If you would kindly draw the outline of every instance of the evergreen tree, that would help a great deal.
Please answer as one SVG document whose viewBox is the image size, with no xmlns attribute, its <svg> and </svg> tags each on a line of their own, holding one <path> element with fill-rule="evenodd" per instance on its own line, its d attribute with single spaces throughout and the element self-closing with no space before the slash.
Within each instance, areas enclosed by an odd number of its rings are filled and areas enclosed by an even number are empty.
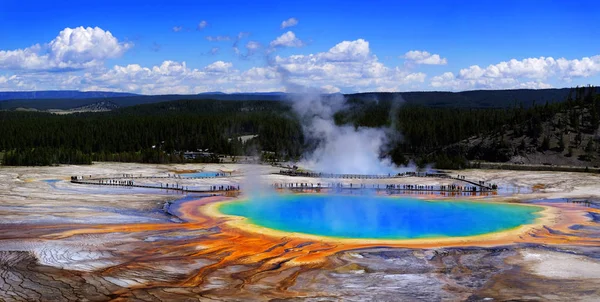
<svg viewBox="0 0 600 302">
<path fill-rule="evenodd" d="M 565 144 L 564 137 L 561 133 L 560 136 L 558 143 L 558 150 L 559 152 L 563 152 L 565 148 Z"/>
<path fill-rule="evenodd" d="M 582 135 L 581 131 L 578 131 L 575 137 L 575 143 L 578 148 L 581 145 L 582 141 Z"/>
<path fill-rule="evenodd" d="M 592 138 L 590 138 L 587 143 L 585 149 L 586 154 L 591 155 L 593 154 L 595 149 L 594 142 Z"/>
<path fill-rule="evenodd" d="M 565 154 L 566 157 L 570 157 L 573 156 L 573 150 L 572 146 L 569 146 L 568 149 L 567 154 Z"/>
<path fill-rule="evenodd" d="M 219 161 L 218 155 L 255 155 L 267 150 L 279 158 L 299 158 L 303 153 L 314 149 L 317 142 L 305 140 L 301 123 L 288 102 L 264 101 L 199 101 L 182 100 L 129 107 L 103 113 L 85 113 L 62 116 L 39 112 L 22 112 L 0 111 L 0 151 L 5 153 L 4 164 L 26 165 L 68 163 L 79 164 L 95 161 L 124 161 L 166 163 L 183 162 L 182 151 L 207 151 L 213 155 L 198 158 L 194 161 Z M 402 134 L 402 140 L 390 135 L 386 155 L 399 165 L 411 159 L 420 163 L 437 162 L 442 166 L 464 166 L 466 159 L 505 160 L 514 154 L 512 147 L 520 139 L 519 151 L 527 152 L 527 142 L 536 147 L 541 139 L 540 150 L 549 149 L 550 133 L 543 126 L 552 124 L 551 119 L 558 118 L 557 127 L 570 131 L 572 126 L 577 134 L 575 142 L 580 145 L 584 135 L 598 122 L 594 120 L 600 106 L 600 96 L 594 94 L 590 102 L 590 87 L 584 90 L 572 89 L 569 94 L 578 96 L 572 102 L 554 103 L 545 102 L 530 108 L 525 108 L 522 102 L 511 108 L 478 108 L 428 107 L 408 104 L 396 109 L 384 98 L 377 102 L 350 98 L 342 109 L 334 115 L 335 124 L 359 127 L 390 127 Z M 475 137 L 485 143 L 453 148 L 456 144 Z M 568 142 L 559 136 L 558 148 L 563 152 Z M 246 135 L 258 136 L 243 143 L 239 138 Z M 446 157 L 435 157 L 444 152 Z M 523 134 L 531 138 L 524 141 Z"/>
<path fill-rule="evenodd" d="M 540 149 L 542 151 L 546 151 L 550 149 L 550 138 L 548 136 L 544 136 L 544 137 L 541 144 Z"/>
<path fill-rule="evenodd" d="M 520 152 L 521 151 L 525 151 L 526 149 L 526 145 L 525 138 L 522 138 L 519 147 Z"/>
</svg>

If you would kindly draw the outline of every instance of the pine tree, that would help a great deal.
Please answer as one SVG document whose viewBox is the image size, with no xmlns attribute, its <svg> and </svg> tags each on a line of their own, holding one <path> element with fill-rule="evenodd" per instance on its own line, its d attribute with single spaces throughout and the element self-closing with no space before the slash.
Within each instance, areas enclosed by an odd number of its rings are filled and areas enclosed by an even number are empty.
<svg viewBox="0 0 600 302">
<path fill-rule="evenodd" d="M 581 131 L 578 131 L 575 137 L 575 143 L 578 148 L 581 145 L 582 141 L 582 135 Z"/>
<path fill-rule="evenodd" d="M 598 129 L 600 125 L 600 111 L 596 103 L 597 102 L 593 102 L 591 107 L 590 114 L 590 119 L 591 129 L 590 129 L 594 134 Z"/>
<path fill-rule="evenodd" d="M 544 136 L 543 140 L 540 147 L 541 151 L 546 151 L 550 149 L 550 138 L 548 136 Z"/>
<path fill-rule="evenodd" d="M 563 152 L 565 148 L 565 144 L 564 137 L 561 133 L 560 135 L 560 138 L 558 142 L 558 150 L 559 152 Z"/>
<path fill-rule="evenodd" d="M 521 151 L 525 151 L 526 147 L 526 145 L 525 138 L 522 138 L 519 147 L 520 152 Z"/>
<path fill-rule="evenodd" d="M 590 138 L 587 143 L 585 149 L 586 154 L 593 154 L 593 153 L 595 149 L 594 142 L 592 138 Z"/>
</svg>

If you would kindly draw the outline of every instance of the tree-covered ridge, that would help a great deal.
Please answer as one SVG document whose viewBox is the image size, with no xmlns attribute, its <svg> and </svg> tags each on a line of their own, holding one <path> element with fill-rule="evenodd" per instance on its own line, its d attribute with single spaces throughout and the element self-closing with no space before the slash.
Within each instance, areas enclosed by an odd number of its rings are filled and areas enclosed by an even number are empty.
<svg viewBox="0 0 600 302">
<path fill-rule="evenodd" d="M 156 162 L 183 162 L 180 151 L 208 150 L 213 153 L 233 155 L 256 154 L 260 149 L 276 152 L 283 157 L 296 157 L 300 155 L 303 138 L 299 125 L 286 104 L 270 102 L 204 101 L 183 101 L 129 107 L 111 112 L 64 115 L 30 112 L 0 112 L 0 121 L 3 130 L 0 136 L 0 150 L 6 150 L 4 164 L 37 164 L 33 161 L 25 160 L 21 162 L 16 161 L 20 154 L 26 155 L 40 148 L 45 148 L 47 153 L 80 151 L 92 160 L 106 160 Z M 61 157 L 51 156 L 51 163 L 84 163 L 90 160 L 70 161 L 55 160 Z M 254 139 L 243 144 L 238 138 L 243 135 L 259 135 Z"/>
<path fill-rule="evenodd" d="M 0 111 L 0 151 L 5 153 L 4 164 L 23 165 L 41 165 L 61 163 L 88 163 L 92 161 L 128 161 L 161 163 L 184 162 L 182 151 L 208 150 L 212 153 L 227 155 L 258 155 L 262 151 L 269 151 L 274 157 L 282 159 L 298 159 L 307 148 L 301 126 L 288 101 L 233 101 L 211 100 L 180 100 L 127 107 L 108 112 L 57 115 L 39 112 Z M 349 124 L 359 127 L 388 127 L 396 130 L 386 151 L 398 165 L 412 159 L 421 164 L 434 163 L 439 167 L 461 168 L 470 160 L 506 161 L 520 155 L 555 152 L 561 156 L 593 161 L 598 157 L 598 129 L 600 118 L 600 97 L 592 86 L 570 89 L 565 101 L 552 103 L 535 103 L 532 107 L 518 106 L 498 109 L 450 108 L 433 108 L 407 103 L 396 97 L 380 98 L 348 98 L 344 108 L 334 115 L 337 125 Z M 196 160 L 217 161 L 217 157 L 204 157 Z M 239 138 L 244 135 L 255 137 L 245 142 Z"/>
<path fill-rule="evenodd" d="M 65 110 L 101 102 L 110 102 L 120 107 L 124 107 L 165 102 L 185 99 L 190 100 L 249 101 L 283 101 L 296 98 L 294 94 L 278 93 L 236 93 L 232 94 L 218 93 L 207 93 L 195 95 L 137 95 L 109 92 L 46 91 L 37 91 L 35 92 L 0 92 L 0 110 L 13 110 L 17 108 L 27 108 L 39 110 L 60 109 Z M 430 91 L 412 92 L 372 92 L 349 94 L 344 95 L 348 98 L 367 100 L 377 99 L 383 102 L 394 99 L 403 99 L 406 104 L 437 108 L 509 108 L 522 105 L 527 108 L 533 106 L 533 99 L 542 104 L 547 102 L 551 103 L 565 101 L 570 90 L 565 88 L 557 89 L 523 89 L 501 90 L 479 90 L 455 92 Z"/>
<path fill-rule="evenodd" d="M 596 87 L 579 87 L 570 90 L 564 101 L 551 103 L 533 103 L 531 107 L 521 105 L 510 108 L 479 109 L 467 108 L 434 108 L 408 104 L 398 98 L 377 99 L 349 98 L 347 107 L 337 113 L 335 117 L 338 124 L 352 124 L 358 127 L 395 127 L 403 136 L 403 140 L 395 140 L 389 151 L 396 163 L 405 162 L 409 157 L 415 159 L 419 164 L 436 163 L 436 167 L 457 168 L 466 167 L 469 160 L 506 161 L 516 156 L 554 149 L 559 152 L 565 150 L 564 156 L 571 157 L 573 152 L 579 153 L 581 160 L 594 160 L 600 143 L 598 133 L 600 114 L 600 96 Z"/>
</svg>

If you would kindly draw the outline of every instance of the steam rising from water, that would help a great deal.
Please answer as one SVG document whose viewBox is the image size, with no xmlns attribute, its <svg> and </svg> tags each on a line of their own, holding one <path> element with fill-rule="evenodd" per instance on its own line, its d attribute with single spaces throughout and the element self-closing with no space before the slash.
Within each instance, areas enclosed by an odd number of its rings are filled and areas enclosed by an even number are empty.
<svg viewBox="0 0 600 302">
<path fill-rule="evenodd" d="M 378 128 L 355 127 L 351 125 L 337 126 L 334 120 L 334 114 L 345 106 L 345 99 L 343 95 L 331 95 L 326 97 L 317 93 L 294 94 L 294 103 L 293 107 L 300 117 L 306 139 L 317 143 L 316 148 L 309 154 L 305 154 L 300 164 L 303 167 L 320 172 L 350 174 L 380 174 L 397 173 L 399 170 L 389 158 L 381 158 L 380 156 L 388 144 L 388 129 Z"/>
</svg>

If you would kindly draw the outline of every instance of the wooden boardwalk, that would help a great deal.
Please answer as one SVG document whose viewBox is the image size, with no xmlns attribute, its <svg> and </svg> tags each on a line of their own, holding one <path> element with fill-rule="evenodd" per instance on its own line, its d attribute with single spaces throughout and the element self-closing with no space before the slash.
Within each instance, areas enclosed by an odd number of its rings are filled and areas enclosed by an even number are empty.
<svg viewBox="0 0 600 302">
<path fill-rule="evenodd" d="M 415 172 L 408 172 L 395 174 L 381 175 L 355 174 L 342 174 L 324 173 L 304 172 L 300 172 L 289 170 L 280 170 L 280 172 L 275 174 L 296 177 L 317 178 L 326 179 L 361 179 L 365 180 L 374 179 L 396 179 L 410 177 L 416 177 L 437 178 L 450 179 L 467 183 L 483 190 L 496 191 L 497 187 L 493 185 L 473 180 L 471 180 L 458 176 L 456 177 L 441 173 Z"/>
<path fill-rule="evenodd" d="M 360 179 L 365 180 L 376 179 L 380 180 L 410 177 L 420 177 L 450 179 L 466 183 L 466 186 L 452 185 L 437 185 L 391 184 L 382 183 L 376 184 L 347 184 L 331 182 L 303 183 L 296 182 L 288 183 L 276 183 L 272 184 L 273 189 L 294 191 L 317 190 L 366 190 L 396 192 L 432 192 L 462 194 L 466 194 L 486 192 L 496 192 L 498 188 L 494 185 L 487 185 L 483 182 L 477 182 L 473 180 L 469 180 L 462 176 L 453 177 L 446 174 L 436 173 L 424 173 L 410 172 L 393 175 L 336 174 L 289 171 L 281 170 L 278 174 L 287 176 L 326 179 Z M 125 174 L 114 177 L 72 176 L 71 183 L 78 184 L 129 187 L 176 191 L 184 193 L 207 193 L 220 194 L 240 191 L 239 185 L 206 185 L 206 190 L 195 186 L 191 188 L 177 184 L 139 184 L 135 180 L 148 179 L 194 179 L 192 178 L 182 178 L 175 175 L 161 176 L 149 176 Z M 198 177 L 204 179 L 217 177 Z"/>
<path fill-rule="evenodd" d="M 172 191 L 178 191 L 184 193 L 206 193 L 223 194 L 228 192 L 232 192 L 239 191 L 239 186 L 229 186 L 225 185 L 219 186 L 210 186 L 216 189 L 208 189 L 204 190 L 200 189 L 189 189 L 189 186 L 181 186 L 177 185 L 173 186 L 155 185 L 145 185 L 137 184 L 132 181 L 122 180 L 106 179 L 108 178 L 96 179 L 91 178 L 83 180 L 71 179 L 71 183 L 78 184 L 92 185 L 109 186 L 127 187 L 142 188 L 163 190 Z"/>
</svg>

